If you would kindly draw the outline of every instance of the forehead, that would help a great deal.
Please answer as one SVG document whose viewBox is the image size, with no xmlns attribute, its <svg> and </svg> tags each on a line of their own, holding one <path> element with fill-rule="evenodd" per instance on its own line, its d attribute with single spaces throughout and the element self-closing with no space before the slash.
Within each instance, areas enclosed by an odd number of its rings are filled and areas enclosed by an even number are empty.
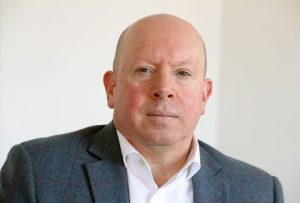
<svg viewBox="0 0 300 203">
<path fill-rule="evenodd" d="M 131 46 L 124 56 L 124 59 L 136 61 L 148 61 L 146 62 L 157 64 L 162 63 L 166 63 L 174 65 L 184 63 L 195 63 L 198 61 L 200 61 L 200 57 L 199 52 L 195 49 L 189 47 L 178 43 L 174 43 L 170 44 L 162 42 L 163 43 L 150 43 L 138 44 L 135 46 Z"/>
<path fill-rule="evenodd" d="M 148 60 L 157 63 L 165 60 L 174 63 L 178 63 L 186 61 L 190 62 L 205 61 L 204 53 L 201 40 L 195 32 L 193 33 L 172 28 L 168 29 L 152 29 L 150 27 L 142 29 L 141 28 L 137 29 L 129 30 L 125 38 L 123 43 L 121 56 L 125 60 L 134 60 L 132 59 Z"/>
</svg>

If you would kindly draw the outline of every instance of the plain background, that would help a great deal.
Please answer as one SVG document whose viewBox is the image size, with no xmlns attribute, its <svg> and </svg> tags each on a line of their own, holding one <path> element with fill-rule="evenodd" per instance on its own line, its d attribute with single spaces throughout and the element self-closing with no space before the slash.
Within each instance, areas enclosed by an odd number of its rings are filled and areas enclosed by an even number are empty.
<svg viewBox="0 0 300 203">
<path fill-rule="evenodd" d="M 112 111 L 106 105 L 106 98 L 102 82 L 102 74 L 111 67 L 117 40 L 122 30 L 141 17 L 156 13 L 170 13 L 185 19 L 193 24 L 202 35 L 206 43 L 208 55 L 208 77 L 213 79 L 214 83 L 213 95 L 210 99 L 206 113 L 201 119 L 196 131 L 197 137 L 216 147 L 227 154 L 262 168 L 279 177 L 284 188 L 286 202 L 300 202 L 300 195 L 298 187 L 300 180 L 300 141 L 299 132 L 300 96 L 298 88 L 300 83 L 300 0 L 219 0 L 161 1 L 131 0 L 127 1 L 73 0 L 0 0 L 0 105 L 0 167 L 4 162 L 9 150 L 13 145 L 26 140 L 72 131 L 91 125 L 104 124 L 112 119 Z"/>
</svg>

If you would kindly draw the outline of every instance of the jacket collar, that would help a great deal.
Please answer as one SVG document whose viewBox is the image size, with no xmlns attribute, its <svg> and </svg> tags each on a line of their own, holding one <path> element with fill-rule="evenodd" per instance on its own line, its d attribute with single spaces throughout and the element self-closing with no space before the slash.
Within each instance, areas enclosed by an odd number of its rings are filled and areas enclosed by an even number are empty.
<svg viewBox="0 0 300 203">
<path fill-rule="evenodd" d="M 129 202 L 129 197 L 127 175 L 126 169 L 123 163 L 122 156 L 116 132 L 115 128 L 112 122 L 111 122 L 96 134 L 88 150 L 91 153 L 100 159 L 98 161 L 86 164 L 87 172 L 95 202 Z"/>
<path fill-rule="evenodd" d="M 95 202 L 109 201 L 112 202 L 129 202 L 128 182 L 126 169 L 123 162 L 122 155 L 116 131 L 113 122 L 111 122 L 96 134 L 88 150 L 88 151 L 100 159 L 98 161 L 86 164 L 86 167 L 92 191 L 94 196 Z M 228 194 L 229 190 L 229 186 L 225 178 L 218 178 L 218 174 L 222 169 L 218 163 L 210 154 L 200 142 L 201 169 L 192 177 L 193 184 L 194 203 L 228 202 L 229 196 Z"/>
<path fill-rule="evenodd" d="M 194 201 L 195 203 L 199 203 L 224 202 L 224 203 L 229 202 L 229 184 L 225 178 L 220 178 L 219 173 L 222 169 L 220 165 L 211 155 L 206 149 L 202 142 L 199 142 L 200 147 L 201 165 L 201 169 L 194 175 L 192 179 L 193 183 Z"/>
</svg>

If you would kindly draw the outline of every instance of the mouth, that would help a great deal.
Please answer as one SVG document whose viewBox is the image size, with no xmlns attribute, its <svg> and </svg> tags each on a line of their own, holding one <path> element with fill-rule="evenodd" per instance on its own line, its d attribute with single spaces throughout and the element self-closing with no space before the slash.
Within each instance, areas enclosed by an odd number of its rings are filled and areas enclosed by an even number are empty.
<svg viewBox="0 0 300 203">
<path fill-rule="evenodd" d="M 145 114 L 150 117 L 165 118 L 178 118 L 178 116 L 176 114 L 167 112 L 152 112 Z"/>
</svg>

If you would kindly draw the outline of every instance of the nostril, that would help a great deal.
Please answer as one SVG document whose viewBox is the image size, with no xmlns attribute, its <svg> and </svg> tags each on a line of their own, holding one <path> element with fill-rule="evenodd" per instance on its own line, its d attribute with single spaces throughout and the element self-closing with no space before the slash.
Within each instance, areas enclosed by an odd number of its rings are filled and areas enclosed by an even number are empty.
<svg viewBox="0 0 300 203">
<path fill-rule="evenodd" d="M 156 91 L 154 94 L 155 97 L 160 97 L 160 96 Z"/>
<path fill-rule="evenodd" d="M 174 93 L 168 90 L 157 90 L 152 92 L 152 97 L 158 99 L 165 99 L 170 98 L 168 99 L 174 98 L 175 94 L 174 96 Z"/>
</svg>

